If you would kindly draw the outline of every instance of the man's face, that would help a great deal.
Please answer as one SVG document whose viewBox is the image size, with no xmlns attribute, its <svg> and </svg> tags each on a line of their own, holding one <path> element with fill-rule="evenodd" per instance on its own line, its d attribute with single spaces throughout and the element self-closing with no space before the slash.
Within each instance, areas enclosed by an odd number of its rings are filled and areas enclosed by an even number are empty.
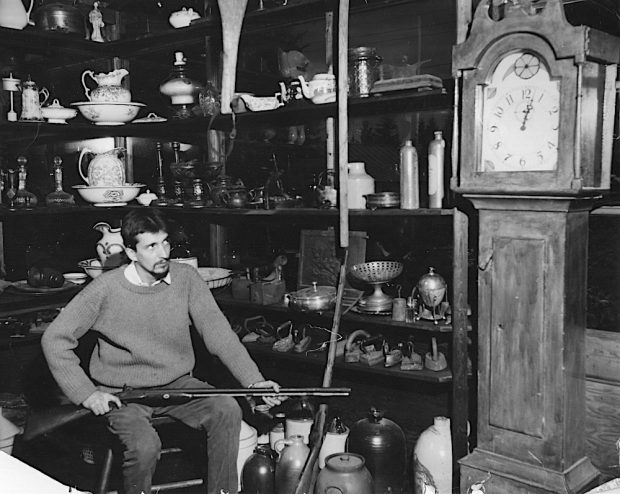
<svg viewBox="0 0 620 494">
<path fill-rule="evenodd" d="M 128 257 L 135 262 L 138 273 L 143 282 L 150 283 L 163 278 L 168 274 L 169 266 L 170 244 L 168 240 L 168 233 L 161 232 L 155 233 L 151 233 L 145 232 L 137 235 L 136 239 L 137 241 L 135 249 L 128 248 L 126 249 Z"/>
</svg>

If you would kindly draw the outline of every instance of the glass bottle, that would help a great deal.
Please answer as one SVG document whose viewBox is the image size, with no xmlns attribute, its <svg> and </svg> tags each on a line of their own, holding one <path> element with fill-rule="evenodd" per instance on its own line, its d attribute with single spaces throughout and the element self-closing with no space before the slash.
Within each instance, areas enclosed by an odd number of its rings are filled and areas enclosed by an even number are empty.
<svg viewBox="0 0 620 494">
<path fill-rule="evenodd" d="M 36 207 L 38 201 L 36 195 L 26 189 L 27 177 L 27 167 L 26 169 L 27 158 L 23 156 L 19 156 L 17 159 L 18 165 L 18 188 L 16 193 L 14 202 L 17 209 L 31 209 Z"/>
<path fill-rule="evenodd" d="M 45 199 L 47 206 L 54 207 L 58 207 L 75 206 L 75 201 L 73 195 L 64 191 L 62 184 L 63 177 L 62 164 L 62 160 L 60 156 L 55 156 L 53 160 L 53 167 L 55 190 L 47 195 Z"/>
</svg>

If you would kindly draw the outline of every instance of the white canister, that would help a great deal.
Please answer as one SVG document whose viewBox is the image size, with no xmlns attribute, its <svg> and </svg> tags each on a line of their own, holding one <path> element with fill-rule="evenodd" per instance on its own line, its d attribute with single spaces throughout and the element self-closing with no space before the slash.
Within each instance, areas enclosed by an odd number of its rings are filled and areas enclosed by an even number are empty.
<svg viewBox="0 0 620 494">
<path fill-rule="evenodd" d="M 423 494 L 428 491 L 424 482 L 435 487 L 437 494 L 450 494 L 452 490 L 452 448 L 450 426 L 450 418 L 438 416 L 434 418 L 434 424 L 423 431 L 418 440 L 414 449 L 414 473 L 416 481 L 414 494 Z M 419 475 L 420 471 L 425 473 Z"/>
<path fill-rule="evenodd" d="M 319 454 L 319 468 L 321 469 L 325 467 L 325 459 L 332 454 L 341 453 L 346 451 L 346 443 L 350 430 L 347 428 L 345 432 L 341 433 L 327 431 L 324 438 Z"/>
<path fill-rule="evenodd" d="M 303 437 L 303 441 L 305 444 L 309 444 L 309 438 L 310 434 L 314 421 L 310 418 L 287 418 L 285 424 L 285 430 L 286 438 L 299 435 Z"/>
<path fill-rule="evenodd" d="M 352 162 L 348 164 L 348 205 L 349 209 L 366 209 L 366 200 L 364 196 L 375 192 L 375 182 L 373 177 L 365 172 L 365 162 Z"/>
</svg>

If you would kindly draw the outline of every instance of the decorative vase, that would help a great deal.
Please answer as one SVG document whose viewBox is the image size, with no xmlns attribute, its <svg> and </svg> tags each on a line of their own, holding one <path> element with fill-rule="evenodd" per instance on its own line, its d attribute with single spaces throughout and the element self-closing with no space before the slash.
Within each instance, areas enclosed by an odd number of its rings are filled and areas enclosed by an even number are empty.
<svg viewBox="0 0 620 494">
<path fill-rule="evenodd" d="M 258 445 L 253 453 L 245 462 L 243 466 L 241 480 L 242 492 L 250 494 L 273 494 L 275 491 L 275 452 L 270 449 L 269 445 Z"/>
<path fill-rule="evenodd" d="M 375 193 L 375 181 L 370 175 L 366 173 L 364 162 L 352 162 L 348 164 L 348 207 L 351 209 L 366 209 L 366 204 L 365 195 Z"/>
<path fill-rule="evenodd" d="M 304 466 L 310 452 L 309 447 L 305 444 L 302 436 L 292 436 L 275 442 L 275 449 L 280 455 L 276 465 L 275 476 L 275 480 L 276 494 L 293 494 L 297 485 Z"/>
<path fill-rule="evenodd" d="M 382 410 L 371 408 L 367 418 L 358 421 L 351 428 L 348 443 L 348 452 L 360 454 L 366 459 L 366 466 L 374 478 L 374 494 L 384 494 L 390 490 L 394 494 L 403 492 L 406 470 L 406 443 L 405 436 L 401 428 L 394 422 L 385 418 Z"/>
<path fill-rule="evenodd" d="M 429 487 L 433 487 L 435 494 L 450 494 L 452 490 L 452 448 L 449 418 L 439 416 L 434 418 L 434 424 L 423 431 L 418 440 L 414 449 L 413 466 L 415 481 L 415 494 L 424 494 L 430 491 Z"/>
<path fill-rule="evenodd" d="M 325 461 L 325 467 L 318 475 L 314 493 L 317 494 L 373 494 L 373 480 L 371 474 L 365 466 L 365 460 L 363 456 L 352 453 L 336 453 L 327 457 Z"/>
</svg>

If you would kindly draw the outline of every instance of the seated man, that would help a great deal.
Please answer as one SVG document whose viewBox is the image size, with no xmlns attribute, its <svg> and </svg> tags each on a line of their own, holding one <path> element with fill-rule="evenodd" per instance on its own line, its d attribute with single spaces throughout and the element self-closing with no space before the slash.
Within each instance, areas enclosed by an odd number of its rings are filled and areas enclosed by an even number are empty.
<svg viewBox="0 0 620 494">
<path fill-rule="evenodd" d="M 277 383 L 265 380 L 216 304 L 212 295 L 196 269 L 188 265 L 169 261 L 168 223 L 159 211 L 145 208 L 131 211 L 123 218 L 122 234 L 130 264 L 102 274 L 86 286 L 64 309 L 44 333 L 42 340 L 43 350 L 51 371 L 62 390 L 76 404 L 81 404 L 97 415 L 105 415 L 111 432 L 118 436 L 124 448 L 123 463 L 124 488 L 127 494 L 151 493 L 151 481 L 160 452 L 161 441 L 149 421 L 152 416 L 169 416 L 206 433 L 208 461 L 207 493 L 237 492 L 238 480 L 236 467 L 241 421 L 240 407 L 232 397 L 209 397 L 178 405 L 151 407 L 139 404 L 122 404 L 114 394 L 124 387 L 191 388 L 212 387 L 191 375 L 195 360 L 189 328 L 193 324 L 209 351 L 223 362 L 242 386 L 280 389 Z M 92 329 L 98 333 L 98 340 L 90 361 L 90 376 L 84 372 L 75 353 L 79 338 Z M 270 405 L 280 404 L 279 400 L 274 397 L 263 399 Z"/>
</svg>

